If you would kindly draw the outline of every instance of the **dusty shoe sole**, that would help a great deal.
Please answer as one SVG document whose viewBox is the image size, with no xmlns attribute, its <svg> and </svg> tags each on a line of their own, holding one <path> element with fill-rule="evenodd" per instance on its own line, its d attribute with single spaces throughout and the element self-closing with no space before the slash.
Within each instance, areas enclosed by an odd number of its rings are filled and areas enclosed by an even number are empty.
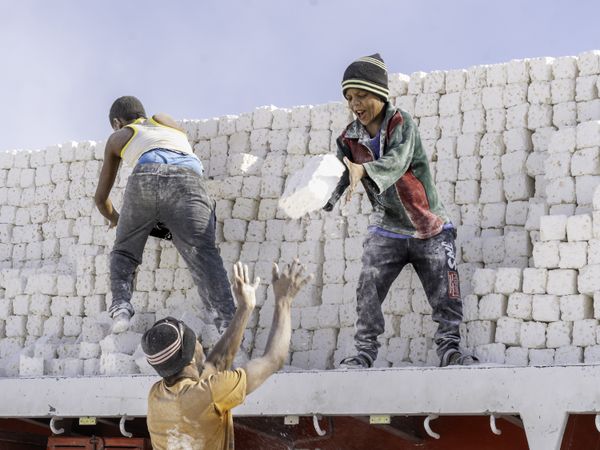
<svg viewBox="0 0 600 450">
<path fill-rule="evenodd" d="M 130 325 L 130 318 L 128 313 L 120 313 L 113 319 L 113 323 L 111 331 L 116 334 L 122 333 L 128 330 Z"/>
</svg>

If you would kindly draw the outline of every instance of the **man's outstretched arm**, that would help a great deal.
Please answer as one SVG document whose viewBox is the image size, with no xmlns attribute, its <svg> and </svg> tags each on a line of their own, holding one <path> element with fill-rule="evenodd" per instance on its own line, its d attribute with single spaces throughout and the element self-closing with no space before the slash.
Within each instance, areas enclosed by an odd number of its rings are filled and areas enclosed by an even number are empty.
<svg viewBox="0 0 600 450">
<path fill-rule="evenodd" d="M 247 266 L 238 261 L 234 266 L 234 276 L 233 291 L 236 298 L 237 308 L 233 318 L 230 324 L 219 341 L 217 342 L 207 358 L 206 363 L 213 364 L 218 371 L 226 370 L 230 369 L 233 361 L 242 341 L 243 334 L 251 314 L 255 307 L 256 303 L 255 292 L 261 280 L 257 277 L 251 285 Z"/>
<path fill-rule="evenodd" d="M 275 296 L 275 307 L 272 324 L 264 355 L 248 362 L 245 367 L 247 382 L 246 393 L 250 393 L 258 387 L 271 375 L 282 367 L 288 355 L 291 333 L 291 309 L 292 301 L 305 284 L 312 280 L 312 274 L 303 278 L 302 273 L 304 268 L 296 259 L 292 264 L 287 266 L 281 274 L 275 263 L 273 269 L 273 288 Z"/>
</svg>

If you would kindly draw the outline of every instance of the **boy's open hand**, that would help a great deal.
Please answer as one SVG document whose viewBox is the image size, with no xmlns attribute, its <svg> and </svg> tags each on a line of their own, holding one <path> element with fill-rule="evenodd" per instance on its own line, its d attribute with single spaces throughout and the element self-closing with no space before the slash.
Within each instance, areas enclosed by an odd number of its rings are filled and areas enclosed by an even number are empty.
<svg viewBox="0 0 600 450">
<path fill-rule="evenodd" d="M 296 258 L 291 265 L 287 264 L 281 273 L 276 263 L 273 264 L 273 269 L 272 273 L 273 277 L 273 289 L 275 296 L 275 301 L 277 302 L 285 299 L 291 302 L 291 301 L 306 284 L 314 278 L 313 274 L 303 277 L 302 274 L 306 268 Z"/>
<path fill-rule="evenodd" d="M 238 308 L 242 307 L 251 310 L 253 310 L 256 304 L 255 292 L 260 282 L 260 278 L 256 277 L 253 284 L 251 284 L 247 265 L 240 262 L 239 260 L 234 266 L 234 274 L 233 291 L 237 301 Z"/>
<path fill-rule="evenodd" d="M 349 171 L 349 178 L 350 184 L 347 190 L 345 198 L 347 202 L 351 200 L 351 197 L 358 183 L 365 175 L 365 170 L 362 164 L 356 164 L 352 162 L 346 157 L 344 157 L 343 161 Z"/>
</svg>

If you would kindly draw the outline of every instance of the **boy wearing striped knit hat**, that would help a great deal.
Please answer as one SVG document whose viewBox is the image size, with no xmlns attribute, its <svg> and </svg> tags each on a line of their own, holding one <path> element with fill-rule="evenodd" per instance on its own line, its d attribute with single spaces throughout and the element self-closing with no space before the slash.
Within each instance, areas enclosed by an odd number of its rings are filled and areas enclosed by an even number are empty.
<svg viewBox="0 0 600 450">
<path fill-rule="evenodd" d="M 417 127 L 409 114 L 393 106 L 389 101 L 387 67 L 378 53 L 358 59 L 349 65 L 343 75 L 342 92 L 356 118 L 337 139 L 337 157 L 345 163 L 347 169 L 324 209 L 330 211 L 346 190 L 346 201 L 350 199 L 360 180 L 373 207 L 370 223 L 363 247 L 362 268 L 357 287 L 357 316 L 355 340 L 357 354 L 343 359 L 340 366 L 352 368 L 371 367 L 376 359 L 380 345 L 377 339 L 384 330 L 384 319 L 381 306 L 393 282 L 407 263 L 412 264 L 422 283 L 433 312 L 432 319 L 439 324 L 434 337 L 441 366 L 476 363 L 476 359 L 461 352 L 459 326 L 462 321 L 462 304 L 457 267 L 455 245 L 456 230 L 451 222 L 439 197 Z"/>
</svg>

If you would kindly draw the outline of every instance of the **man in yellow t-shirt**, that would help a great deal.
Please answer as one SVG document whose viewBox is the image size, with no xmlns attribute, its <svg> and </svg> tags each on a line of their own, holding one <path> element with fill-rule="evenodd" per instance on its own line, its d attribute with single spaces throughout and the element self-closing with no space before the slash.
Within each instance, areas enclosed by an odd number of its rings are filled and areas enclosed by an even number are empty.
<svg viewBox="0 0 600 450">
<path fill-rule="evenodd" d="M 283 365 L 288 353 L 291 334 L 291 303 L 299 291 L 313 276 L 302 276 L 304 267 L 296 260 L 282 271 L 274 263 L 273 270 L 273 285 L 275 304 L 272 326 L 264 356 L 250 360 L 243 368 L 231 370 L 231 364 L 239 348 L 246 325 L 256 302 L 255 293 L 259 283 L 258 278 L 251 284 L 247 267 L 238 261 L 234 267 L 234 277 L 233 290 L 238 306 L 231 324 L 205 360 L 203 350 L 193 331 L 181 321 L 168 317 L 157 322 L 142 336 L 142 347 L 148 361 L 163 379 L 152 386 L 148 399 L 147 422 L 154 450 L 234 450 L 232 408 L 244 402 L 246 395 L 254 390 Z"/>
</svg>

